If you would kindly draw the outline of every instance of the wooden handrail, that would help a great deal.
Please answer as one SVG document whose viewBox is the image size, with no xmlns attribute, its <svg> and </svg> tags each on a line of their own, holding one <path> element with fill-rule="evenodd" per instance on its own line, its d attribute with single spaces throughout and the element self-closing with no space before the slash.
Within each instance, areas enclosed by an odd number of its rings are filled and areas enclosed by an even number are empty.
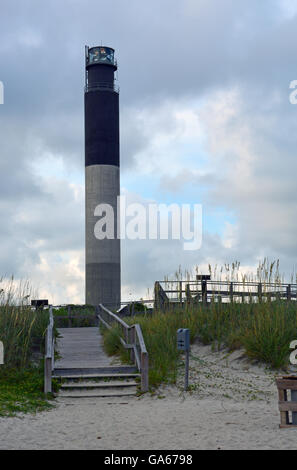
<svg viewBox="0 0 297 470">
<path fill-rule="evenodd" d="M 48 326 L 46 331 L 45 342 L 45 347 L 44 370 L 44 393 L 46 394 L 52 392 L 52 372 L 54 368 L 54 337 L 53 332 L 54 324 L 53 309 L 51 305 L 49 308 L 49 321 Z"/>
<path fill-rule="evenodd" d="M 119 317 L 115 314 L 109 310 L 101 304 L 99 304 L 99 308 L 100 308 L 105 311 L 108 315 L 112 317 L 125 328 L 129 329 L 131 327 Z"/>
<path fill-rule="evenodd" d="M 104 319 L 100 314 L 100 310 L 112 318 L 113 321 L 111 323 L 117 322 L 123 329 L 125 338 L 120 337 L 120 341 L 126 349 L 131 349 L 131 360 L 134 362 L 141 374 L 141 390 L 144 392 L 148 391 L 149 386 L 148 373 L 149 369 L 148 354 L 145 344 L 141 328 L 139 324 L 135 324 L 131 326 L 125 322 L 119 317 L 101 304 L 100 303 L 98 308 L 99 312 L 97 316 L 98 320 L 102 322 L 104 326 L 111 330 L 112 324 L 108 323 L 107 319 Z"/>
<path fill-rule="evenodd" d="M 139 342 L 140 347 L 142 352 L 147 353 L 147 352 L 141 328 L 139 324 L 134 324 L 135 328 Z"/>
</svg>

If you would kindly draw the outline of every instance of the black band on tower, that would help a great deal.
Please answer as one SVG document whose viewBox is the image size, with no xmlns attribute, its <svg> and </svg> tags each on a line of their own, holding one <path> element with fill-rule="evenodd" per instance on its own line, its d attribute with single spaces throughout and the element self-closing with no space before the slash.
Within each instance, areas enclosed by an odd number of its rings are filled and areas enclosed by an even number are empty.
<svg viewBox="0 0 297 470">
<path fill-rule="evenodd" d="M 99 89 L 92 91 L 85 92 L 85 166 L 100 164 L 119 166 L 119 95 L 114 91 L 104 91 Z"/>
</svg>

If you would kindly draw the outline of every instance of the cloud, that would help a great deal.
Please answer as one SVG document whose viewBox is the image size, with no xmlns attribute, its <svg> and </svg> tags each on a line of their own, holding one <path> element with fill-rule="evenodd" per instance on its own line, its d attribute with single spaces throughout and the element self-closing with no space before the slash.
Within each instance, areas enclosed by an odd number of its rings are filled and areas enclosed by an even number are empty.
<svg viewBox="0 0 297 470">
<path fill-rule="evenodd" d="M 122 185 L 131 196 L 131 200 L 166 202 L 202 202 L 205 223 L 202 249 L 192 254 L 183 252 L 181 243 L 174 241 L 126 241 L 123 245 L 123 293 L 140 292 L 153 285 L 154 280 L 175 272 L 179 265 L 191 270 L 197 264 L 206 267 L 208 262 L 222 262 L 240 259 L 245 266 L 255 266 L 260 256 L 281 257 L 285 270 L 290 270 L 296 259 L 296 108 L 289 103 L 289 83 L 296 78 L 296 7 L 285 0 L 244 1 L 218 0 L 153 1 L 146 3 L 132 0 L 128 3 L 115 0 L 106 3 L 93 0 L 54 0 L 43 5 L 37 0 L 22 2 L 12 0 L 1 7 L 0 61 L 6 101 L 0 107 L 0 244 L 1 273 L 28 276 L 40 284 L 40 291 L 60 302 L 73 298 L 84 301 L 84 191 L 83 186 L 84 158 L 83 109 L 84 66 L 84 45 L 104 44 L 114 46 L 119 61 L 118 80 L 120 85 Z"/>
</svg>

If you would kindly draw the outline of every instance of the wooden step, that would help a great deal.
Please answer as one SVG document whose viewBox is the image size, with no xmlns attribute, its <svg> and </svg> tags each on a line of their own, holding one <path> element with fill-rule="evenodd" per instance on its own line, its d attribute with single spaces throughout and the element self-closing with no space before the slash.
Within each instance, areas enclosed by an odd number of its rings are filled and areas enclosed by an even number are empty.
<svg viewBox="0 0 297 470">
<path fill-rule="evenodd" d="M 138 372 L 135 366 L 105 366 L 107 367 L 83 368 L 55 368 L 53 372 L 53 376 L 56 377 L 79 376 L 83 377 L 84 376 L 91 375 L 96 376 L 104 374 L 104 375 L 119 374 L 137 374 Z"/>
<path fill-rule="evenodd" d="M 96 397 L 100 398 L 109 397 L 118 397 L 135 396 L 137 391 L 133 390 L 124 390 L 122 391 L 117 389 L 115 390 L 88 390 L 84 391 L 78 390 L 69 390 L 71 391 L 62 390 L 56 395 L 59 399 L 62 398 L 94 398 Z"/>
<path fill-rule="evenodd" d="M 119 388 L 133 387 L 137 387 L 138 383 L 134 381 L 132 382 L 125 382 L 117 381 L 119 382 L 111 381 L 110 382 L 98 383 L 83 382 L 75 383 L 63 383 L 61 387 L 61 389 L 94 389 L 115 388 Z"/>
<path fill-rule="evenodd" d="M 76 379 L 110 379 L 124 378 L 128 379 L 131 378 L 131 379 L 135 378 L 140 377 L 140 373 L 120 373 L 106 374 L 102 374 L 96 373 L 98 374 L 93 374 L 73 375 L 72 374 L 66 375 L 53 375 L 52 377 L 56 379 L 69 379 L 67 380 Z"/>
</svg>

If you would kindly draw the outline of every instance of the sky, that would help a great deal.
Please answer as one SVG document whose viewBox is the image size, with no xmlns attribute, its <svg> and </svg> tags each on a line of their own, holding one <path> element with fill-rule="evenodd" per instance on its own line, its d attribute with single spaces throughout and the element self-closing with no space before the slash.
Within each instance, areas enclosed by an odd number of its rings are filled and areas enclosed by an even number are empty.
<svg viewBox="0 0 297 470">
<path fill-rule="evenodd" d="M 280 260 L 281 269 L 288 277 L 297 264 L 297 159 L 297 106 L 290 102 L 290 83 L 297 78 L 297 1 L 271 0 L 122 0 L 46 0 L 3 0 L 1 4 L 0 29 L 0 79 L 4 86 L 4 102 L 0 107 L 0 276 L 29 279 L 38 295 L 54 303 L 84 303 L 84 46 L 106 45 L 114 48 L 118 62 L 117 83 L 120 87 L 121 169 L 121 191 L 129 202 L 154 203 L 201 204 L 203 215 L 202 245 L 198 250 L 184 251 L 182 240 L 122 240 L 122 300 L 152 297 L 154 281 L 174 277 L 176 270 L 205 272 L 209 263 L 213 265 L 240 261 L 243 270 L 254 270 L 261 259 Z"/>
</svg>

